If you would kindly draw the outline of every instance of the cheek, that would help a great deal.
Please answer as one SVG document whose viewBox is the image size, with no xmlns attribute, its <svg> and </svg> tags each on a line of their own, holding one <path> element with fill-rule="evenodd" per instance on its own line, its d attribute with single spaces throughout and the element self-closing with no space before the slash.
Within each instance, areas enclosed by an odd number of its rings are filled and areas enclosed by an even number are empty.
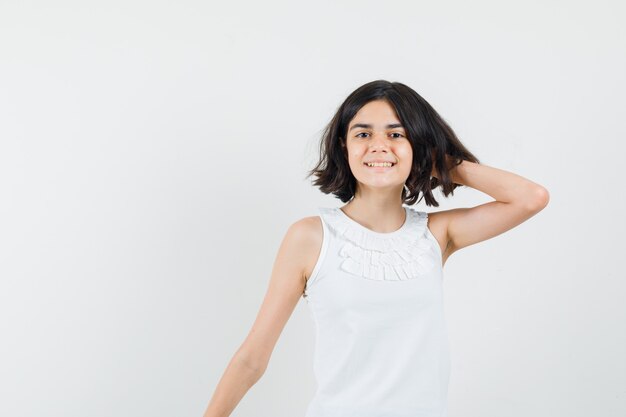
<svg viewBox="0 0 626 417">
<path fill-rule="evenodd" d="M 412 149 L 409 147 L 402 147 L 395 150 L 395 153 L 398 157 L 403 163 L 407 163 L 410 165 L 412 162 L 412 154 L 413 156 Z"/>
<path fill-rule="evenodd" d="M 353 148 L 348 153 L 348 157 L 351 164 L 361 165 L 360 164 L 361 162 L 364 156 L 364 155 L 363 151 L 359 149 Z"/>
<path fill-rule="evenodd" d="M 404 147 L 400 149 L 398 149 L 396 154 L 400 160 L 401 162 L 401 168 L 403 171 L 410 172 L 412 166 L 412 162 L 413 156 L 412 149 L 409 147 Z"/>
<path fill-rule="evenodd" d="M 348 160 L 349 164 L 351 167 L 353 169 L 359 166 L 360 166 L 360 160 L 358 156 L 354 153 L 349 155 L 349 159 Z"/>
</svg>

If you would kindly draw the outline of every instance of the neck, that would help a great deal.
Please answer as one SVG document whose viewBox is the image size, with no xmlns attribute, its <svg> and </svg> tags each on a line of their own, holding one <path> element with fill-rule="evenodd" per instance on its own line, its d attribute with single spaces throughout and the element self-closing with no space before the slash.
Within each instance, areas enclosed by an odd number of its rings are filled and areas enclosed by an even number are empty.
<svg viewBox="0 0 626 417">
<path fill-rule="evenodd" d="M 354 198 L 341 208 L 346 215 L 368 228 L 374 231 L 382 233 L 388 233 L 398 230 L 404 223 L 406 219 L 405 209 L 403 208 L 401 198 L 396 195 L 393 199 L 387 196 L 380 195 L 365 197 L 357 193 Z"/>
</svg>

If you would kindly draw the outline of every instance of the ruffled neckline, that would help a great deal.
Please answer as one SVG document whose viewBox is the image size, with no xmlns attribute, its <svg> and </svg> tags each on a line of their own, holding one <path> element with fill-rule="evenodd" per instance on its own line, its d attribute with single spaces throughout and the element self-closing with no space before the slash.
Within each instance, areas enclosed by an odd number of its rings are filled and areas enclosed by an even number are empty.
<svg viewBox="0 0 626 417">
<path fill-rule="evenodd" d="M 432 242 L 426 237 L 428 213 L 421 211 L 409 206 L 403 206 L 406 213 L 405 221 L 401 227 L 395 231 L 386 233 L 373 231 L 352 219 L 339 208 L 319 208 L 327 225 L 335 232 L 336 236 L 344 240 L 339 253 L 343 259 L 339 267 L 346 272 L 368 279 L 393 281 L 413 279 L 422 277 L 436 265 L 436 254 Z"/>
</svg>

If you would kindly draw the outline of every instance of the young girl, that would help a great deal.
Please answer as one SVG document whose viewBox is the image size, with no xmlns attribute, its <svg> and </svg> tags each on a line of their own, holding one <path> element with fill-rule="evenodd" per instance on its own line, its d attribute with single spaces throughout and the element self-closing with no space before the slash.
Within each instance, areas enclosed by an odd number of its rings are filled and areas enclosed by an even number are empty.
<svg viewBox="0 0 626 417">
<path fill-rule="evenodd" d="M 504 233 L 535 215 L 547 205 L 550 196 L 544 187 L 516 174 L 482 164 L 464 146 L 441 116 L 415 91 L 402 83 L 377 80 L 361 86 L 347 97 L 325 130 L 320 148 L 320 161 L 310 173 L 322 192 L 335 194 L 345 205 L 338 208 L 318 207 L 320 215 L 303 218 L 290 226 L 282 242 L 275 261 L 268 290 L 256 319 L 247 337 L 230 362 L 218 385 L 205 413 L 205 417 L 228 417 L 244 395 L 263 375 L 280 334 L 301 296 L 306 300 L 316 327 L 314 370 L 318 389 L 307 409 L 305 417 L 445 417 L 450 366 L 447 331 L 443 312 L 442 269 L 450 255 L 463 248 Z M 421 193 L 427 205 L 439 207 L 431 191 L 439 186 L 446 197 L 458 186 L 468 186 L 490 195 L 494 201 L 469 208 L 459 208 L 429 213 L 412 208 Z"/>
</svg>

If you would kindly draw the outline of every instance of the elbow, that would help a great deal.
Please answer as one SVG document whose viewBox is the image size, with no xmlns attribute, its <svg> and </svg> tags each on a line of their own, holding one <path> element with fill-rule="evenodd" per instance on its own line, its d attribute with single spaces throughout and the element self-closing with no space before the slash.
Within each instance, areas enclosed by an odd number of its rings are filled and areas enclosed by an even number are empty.
<svg viewBox="0 0 626 417">
<path fill-rule="evenodd" d="M 243 352 L 238 352 L 236 356 L 237 361 L 246 369 L 253 374 L 259 375 L 263 375 L 266 369 L 267 369 L 268 361 L 255 355 L 250 355 Z"/>
<path fill-rule="evenodd" d="M 549 202 L 550 196 L 548 191 L 545 187 L 538 185 L 529 193 L 529 197 L 527 199 L 527 206 L 531 212 L 538 212 L 542 210 L 546 207 Z"/>
</svg>

